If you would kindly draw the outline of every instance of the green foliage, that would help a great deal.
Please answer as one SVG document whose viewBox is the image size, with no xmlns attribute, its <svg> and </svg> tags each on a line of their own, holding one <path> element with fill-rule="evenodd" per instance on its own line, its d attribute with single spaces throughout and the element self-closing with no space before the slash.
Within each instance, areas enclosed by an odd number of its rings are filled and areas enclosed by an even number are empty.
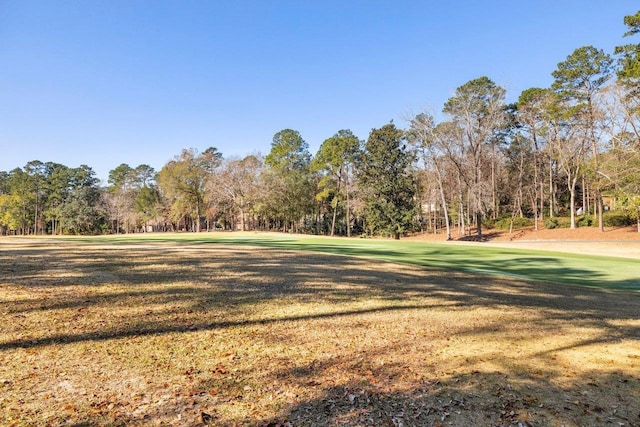
<svg viewBox="0 0 640 427">
<path fill-rule="evenodd" d="M 637 221 L 627 212 L 619 212 L 606 212 L 604 215 L 604 225 L 608 227 L 620 227 L 634 225 Z"/>
<path fill-rule="evenodd" d="M 457 88 L 453 97 L 448 100 L 443 108 L 443 112 L 450 115 L 454 118 L 466 117 L 470 116 L 474 117 L 479 121 L 476 125 L 480 127 L 483 120 L 496 113 L 496 106 L 502 106 L 505 94 L 505 90 L 501 87 L 495 84 L 492 80 L 485 76 L 472 80 Z"/>
<path fill-rule="evenodd" d="M 487 218 L 483 218 L 482 223 L 482 227 L 490 229 L 495 228 L 495 225 L 497 221 L 496 219 L 489 217 L 485 217 Z"/>
<path fill-rule="evenodd" d="M 576 226 L 579 227 L 590 227 L 594 224 L 594 220 L 593 216 L 589 215 L 583 215 L 576 219 Z"/>
<path fill-rule="evenodd" d="M 592 46 L 584 46 L 577 49 L 567 57 L 565 61 L 558 63 L 558 68 L 552 74 L 555 79 L 552 87 L 564 96 L 568 98 L 573 98 L 580 102 L 587 101 L 594 91 L 598 90 L 611 76 L 613 60 L 610 56 L 601 49 L 597 49 Z"/>
<path fill-rule="evenodd" d="M 622 36 L 626 37 L 640 33 L 640 10 L 633 15 L 629 15 L 625 16 L 623 20 L 625 25 L 628 27 L 628 31 Z"/>
<path fill-rule="evenodd" d="M 18 168 L 3 176 L 3 194 L 9 197 L 4 197 L 0 211 L 0 224 L 3 228 L 26 234 L 26 233 L 41 232 L 44 227 L 55 233 L 61 231 L 60 225 L 71 227 L 69 231 L 95 233 L 102 218 L 98 182 L 93 170 L 85 165 L 71 169 L 58 163 L 31 161 L 22 169 Z M 89 224 L 86 217 L 90 214 L 95 216 Z M 87 204 L 91 205 L 91 209 L 87 210 Z"/>
<path fill-rule="evenodd" d="M 212 172 L 219 164 L 221 157 L 216 148 L 210 148 L 200 155 L 195 149 L 183 150 L 181 154 L 165 165 L 158 174 L 157 178 L 160 189 L 168 201 L 170 208 L 170 215 L 175 220 L 188 216 L 194 220 L 196 232 L 201 230 L 201 217 L 204 211 L 205 198 L 207 194 L 206 186 L 211 177 Z"/>
<path fill-rule="evenodd" d="M 413 156 L 407 151 L 407 147 L 403 132 L 390 123 L 381 128 L 372 130 L 357 163 L 357 172 L 366 206 L 366 217 L 369 231 L 374 234 L 385 234 L 398 238 L 411 227 L 414 214 L 416 209 L 414 197 L 416 188 L 413 175 L 410 167 L 413 161 Z"/>
<path fill-rule="evenodd" d="M 114 193 L 128 189 L 131 185 L 132 180 L 134 175 L 134 171 L 128 164 L 122 163 L 113 170 L 109 171 L 108 178 L 109 190 Z"/>
<path fill-rule="evenodd" d="M 549 229 L 562 228 L 569 228 L 570 226 L 570 218 L 568 217 L 552 217 L 554 218 L 549 218 L 545 219 L 543 224 L 545 228 Z"/>
<path fill-rule="evenodd" d="M 297 130 L 285 129 L 274 135 L 271 150 L 265 158 L 265 163 L 269 168 L 266 173 L 264 179 L 266 186 L 265 191 L 268 195 L 263 206 L 264 212 L 274 220 L 279 221 L 282 225 L 279 229 L 299 231 L 301 224 L 301 220 L 312 210 L 314 202 L 314 191 L 311 180 L 310 167 L 311 156 L 308 150 L 308 146 Z"/>
<path fill-rule="evenodd" d="M 617 74 L 619 79 L 626 87 L 630 89 L 633 94 L 638 95 L 638 83 L 640 80 L 640 44 L 626 44 L 628 45 L 617 46 L 614 51 L 618 58 L 618 69 Z M 640 33 L 640 10 L 635 15 L 629 15 L 624 17 L 624 24 L 628 27 L 628 31 L 624 35 L 624 37 L 632 36 Z"/>
<path fill-rule="evenodd" d="M 291 129 L 284 129 L 274 135 L 269 153 L 265 158 L 265 164 L 270 167 L 275 169 L 294 170 L 306 170 L 309 166 L 311 156 L 308 150 L 308 145 L 302 137 L 299 132 Z"/>
<path fill-rule="evenodd" d="M 549 229 L 560 228 L 570 228 L 571 222 L 570 217 L 558 217 L 548 218 L 544 220 L 544 227 Z M 584 215 L 576 218 L 576 227 L 589 227 L 595 225 L 595 218 L 591 215 Z"/>
<path fill-rule="evenodd" d="M 505 217 L 498 220 L 494 222 L 494 228 L 502 230 L 508 230 L 512 228 L 515 230 L 531 226 L 533 225 L 533 220 L 529 218 L 516 216 L 517 217 L 513 217 L 513 227 L 512 224 L 512 217 Z"/>
<path fill-rule="evenodd" d="M 160 202 L 160 195 L 157 189 L 153 187 L 142 187 L 139 192 L 135 200 L 135 211 L 142 214 L 143 221 L 147 221 L 156 215 L 157 206 Z"/>
<path fill-rule="evenodd" d="M 349 173 L 349 167 L 354 161 L 360 147 L 360 140 L 349 130 L 340 130 L 333 136 L 323 142 L 318 151 L 311 164 L 311 170 L 315 172 L 319 172 L 324 175 L 318 183 L 318 191 L 316 195 L 316 200 L 323 202 L 331 199 L 331 206 L 333 210 L 333 217 L 330 234 L 334 236 L 336 218 L 340 200 L 346 199 L 348 189 Z M 350 225 L 351 224 L 347 224 L 347 229 Z"/>
<path fill-rule="evenodd" d="M 340 130 L 334 135 L 323 142 L 312 162 L 312 170 L 317 171 L 325 171 L 331 174 L 335 175 L 347 164 L 353 162 L 358 152 L 360 145 L 360 140 L 349 130 Z"/>
<path fill-rule="evenodd" d="M 518 110 L 529 107 L 533 105 L 537 104 L 544 100 L 548 95 L 549 89 L 533 87 L 523 90 L 520 95 L 516 104 Z"/>
</svg>

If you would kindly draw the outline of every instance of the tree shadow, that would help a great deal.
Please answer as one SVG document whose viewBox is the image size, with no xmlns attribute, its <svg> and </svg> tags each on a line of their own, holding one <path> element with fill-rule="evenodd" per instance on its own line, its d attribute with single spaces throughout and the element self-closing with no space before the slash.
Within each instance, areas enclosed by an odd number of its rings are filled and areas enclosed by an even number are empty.
<svg viewBox="0 0 640 427">
<path fill-rule="evenodd" d="M 473 356 L 461 363 L 459 372 L 431 372 L 428 365 L 410 381 L 401 362 L 376 366 L 370 362 L 384 357 L 391 361 L 411 349 L 395 343 L 369 345 L 350 360 L 318 357 L 311 363 L 278 368 L 266 379 L 313 391 L 313 396 L 296 397 L 277 417 L 248 415 L 243 419 L 216 418 L 218 425 L 266 425 L 287 419 L 294 425 L 471 425 L 597 425 L 611 422 L 638 423 L 638 376 L 628 372 L 593 371 L 589 376 L 576 377 L 563 386 L 554 381 L 553 355 L 589 346 L 639 340 L 638 322 L 639 294 L 520 279 L 545 264 L 548 274 L 577 281 L 589 271 L 568 268 L 551 256 L 523 256 L 517 259 L 467 260 L 464 251 L 426 247 L 416 257 L 419 266 L 393 264 L 359 258 L 372 255 L 403 258 L 416 252 L 385 254 L 383 249 L 327 246 L 321 249 L 343 256 L 260 248 L 203 245 L 179 247 L 157 245 L 102 248 L 72 244 L 56 248 L 0 250 L 1 289 L 17 292 L 9 300 L 1 296 L 0 318 L 7 330 L 21 333 L 0 341 L 0 357 L 9 357 L 12 351 L 37 350 L 53 344 L 96 343 L 122 339 L 262 327 L 266 330 L 279 325 L 307 324 L 319 328 L 347 319 L 356 326 L 365 318 L 372 325 L 384 315 L 405 316 L 411 314 L 425 318 L 432 312 L 467 312 L 479 308 L 534 313 L 541 330 L 552 334 L 559 327 L 598 330 L 592 334 L 532 355 L 549 364 L 537 373 L 513 363 L 490 370 L 473 370 Z M 198 412 L 241 399 L 231 385 L 223 402 L 206 395 L 207 390 L 220 386 L 221 376 L 214 373 L 195 380 L 197 403 L 188 410 L 190 422 L 198 422 Z M 480 340 L 511 327 L 499 319 L 487 325 L 450 325 L 447 331 L 454 339 L 476 338 Z M 53 324 L 36 331 L 28 330 L 30 317 L 42 314 L 75 327 L 57 327 Z M 178 415 L 175 403 L 168 403 L 147 416 Z M 443 256 L 451 268 L 427 267 Z M 266 336 L 260 338 L 271 344 L 294 338 Z M 598 391 L 604 383 L 618 394 L 609 397 Z M 121 415 L 118 422 L 135 425 L 137 418 Z M 342 379 L 326 383 L 335 371 L 343 371 Z M 262 312 L 264 304 L 280 306 L 278 311 Z M 477 274 L 481 268 L 489 272 L 499 269 L 500 275 Z M 110 312 L 116 307 L 131 308 L 120 314 Z M 97 322 L 107 315 L 113 318 L 110 323 Z M 520 337 L 510 337 L 515 350 Z M 250 376 L 249 370 L 235 375 Z M 290 311 L 292 305 L 304 311 Z"/>
<path fill-rule="evenodd" d="M 419 268 L 378 263 L 350 257 L 342 258 L 314 253 L 244 250 L 225 247 L 163 248 L 95 249 L 50 248 L 45 251 L 31 250 L 3 251 L 0 255 L 0 264 L 11 273 L 6 286 L 33 289 L 28 298 L 14 298 L 2 309 L 6 315 L 26 315 L 35 311 L 104 309 L 116 304 L 135 306 L 155 304 L 164 307 L 159 312 L 130 315 L 129 328 L 102 328 L 74 334 L 68 332 L 1 342 L 0 349 L 41 346 L 59 342 L 99 341 L 122 337 L 153 335 L 184 331 L 221 329 L 241 325 L 353 315 L 368 311 L 340 309 L 340 304 L 367 299 L 379 300 L 380 304 L 374 311 L 427 307 L 420 298 L 438 298 L 441 306 L 516 306 L 546 310 L 550 318 L 596 323 L 599 328 L 612 319 L 627 318 L 639 302 L 638 295 L 613 293 L 606 290 L 532 282 L 504 275 L 500 277 L 432 268 Z M 258 304 L 279 299 L 286 301 L 327 303 L 332 309 L 325 313 L 265 318 L 249 312 Z M 557 266 L 554 258 L 522 258 L 517 260 L 482 262 L 483 271 L 492 272 L 499 263 L 503 270 L 515 266 L 525 275 L 545 262 L 550 275 L 562 271 L 562 277 L 583 277 L 586 272 Z M 226 318 L 203 321 L 200 313 L 224 312 Z M 108 292 L 92 292 L 93 288 L 114 284 L 118 287 Z M 468 271 L 480 270 L 480 264 L 467 260 Z M 363 252 L 344 247 L 344 254 Z M 428 260 L 437 254 L 424 254 L 424 259 Z M 452 266 L 459 260 L 449 259 Z M 349 283 L 341 289 L 339 283 Z M 70 288 L 70 292 L 57 289 Z"/>
<path fill-rule="evenodd" d="M 640 264 L 635 259 L 616 258 L 604 259 L 596 256 L 577 254 L 561 254 L 545 251 L 524 250 L 490 247 L 484 247 L 480 250 L 476 247 L 438 243 L 408 242 L 383 242 L 348 239 L 306 239 L 293 236 L 289 238 L 259 235 L 231 237 L 227 236 L 206 235 L 194 240 L 185 241 L 171 236 L 162 237 L 152 236 L 155 242 L 178 244 L 185 243 L 197 245 L 218 244 L 261 247 L 270 249 L 299 250 L 378 259 L 457 271 L 463 270 L 477 273 L 504 274 L 514 277 L 556 283 L 625 290 L 640 290 Z M 603 273 L 611 270 L 611 263 L 614 259 L 616 271 L 625 273 L 620 279 L 614 279 Z M 149 242 L 143 238 L 139 242 Z"/>
<path fill-rule="evenodd" d="M 549 379 L 542 378 L 520 377 L 507 373 L 474 372 L 469 374 L 459 374 L 443 380 L 434 378 L 408 390 L 389 392 L 383 391 L 374 383 L 343 384 L 322 389 L 316 398 L 294 404 L 279 417 L 256 420 L 255 425 L 283 425 L 287 422 L 294 426 L 400 426 L 480 425 L 493 426 L 533 426 L 626 425 L 635 426 L 640 425 L 640 414 L 634 391 L 640 384 L 638 378 L 623 374 L 598 374 L 577 378 L 572 385 L 561 387 Z M 606 396 L 599 392 L 599 388 L 613 385 L 615 396 Z"/>
</svg>

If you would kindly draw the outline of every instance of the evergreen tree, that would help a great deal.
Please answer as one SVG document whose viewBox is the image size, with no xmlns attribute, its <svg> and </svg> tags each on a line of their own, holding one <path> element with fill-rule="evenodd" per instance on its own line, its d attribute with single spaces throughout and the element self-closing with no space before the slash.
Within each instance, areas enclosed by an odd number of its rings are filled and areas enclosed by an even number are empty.
<svg viewBox="0 0 640 427">
<path fill-rule="evenodd" d="M 407 145 L 403 131 L 398 129 L 392 124 L 388 124 L 378 129 L 372 130 L 357 163 L 357 175 L 366 205 L 366 218 L 369 230 L 374 233 L 388 234 L 397 239 L 410 228 L 415 211 L 415 179 L 410 167 L 414 159 L 407 149 Z"/>
</svg>

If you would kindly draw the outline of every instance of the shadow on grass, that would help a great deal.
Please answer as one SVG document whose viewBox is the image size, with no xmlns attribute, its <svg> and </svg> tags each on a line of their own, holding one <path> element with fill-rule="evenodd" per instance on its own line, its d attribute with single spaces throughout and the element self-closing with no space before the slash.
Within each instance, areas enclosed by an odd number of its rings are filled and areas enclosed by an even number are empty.
<svg viewBox="0 0 640 427">
<path fill-rule="evenodd" d="M 377 259 L 450 270 L 508 276 L 516 278 L 570 285 L 579 285 L 601 288 L 640 291 L 640 262 L 632 259 L 528 250 L 508 249 L 482 246 L 459 245 L 444 243 L 405 242 L 338 238 L 265 235 L 242 235 L 209 233 L 211 234 L 157 235 L 85 238 L 80 240 L 101 243 L 111 242 L 124 244 L 158 242 L 170 244 L 200 245 L 209 244 L 220 244 L 238 246 L 254 246 L 273 249 L 298 250 Z"/>
<path fill-rule="evenodd" d="M 260 245 L 254 241 L 224 239 L 225 246 L 161 244 L 99 247 L 64 241 L 59 248 L 29 248 L 0 250 L 0 291 L 0 321 L 21 335 L 0 341 L 0 356 L 11 357 L 14 350 L 106 341 L 178 333 L 302 323 L 315 324 L 328 320 L 359 319 L 367 315 L 418 313 L 426 317 L 430 311 L 483 308 L 535 310 L 541 323 L 551 328 L 562 325 L 599 330 L 597 334 L 549 351 L 558 352 L 596 344 L 611 344 L 640 338 L 637 323 L 640 301 L 638 293 L 519 280 L 520 274 L 529 277 L 544 266 L 548 274 L 559 274 L 563 283 L 581 284 L 587 269 L 569 268 L 553 256 L 494 251 L 481 260 L 466 258 L 471 252 L 437 245 L 388 249 L 368 245 L 298 244 L 293 248 L 304 250 L 317 249 L 335 254 L 395 260 L 415 259 L 420 268 L 408 265 L 387 265 L 358 258 L 314 253 L 248 248 Z M 278 420 L 249 415 L 243 420 L 218 419 L 217 425 L 267 425 L 290 419 L 294 426 L 373 425 L 518 425 L 597 425 L 611 422 L 638 423 L 638 378 L 625 373 L 593 372 L 592 377 L 575 378 L 570 386 L 559 386 L 553 379 L 553 359 L 543 352 L 535 356 L 549 362 L 540 375 L 503 365 L 501 372 L 430 372 L 427 365 L 411 388 L 392 390 L 396 378 L 406 382 L 405 366 L 388 364 L 380 369 L 362 363 L 403 352 L 406 348 L 391 345 L 369 349 L 351 362 L 325 360 L 278 370 L 275 375 L 294 386 L 316 389 L 316 397 L 299 399 L 280 412 Z M 457 337 L 476 336 L 480 339 L 488 332 L 472 324 L 450 332 Z M 348 380 L 328 384 L 318 381 L 318 376 L 329 377 L 335 368 L 344 370 Z M 220 384 L 214 374 L 193 386 L 200 394 Z M 56 323 L 28 323 L 30 318 L 41 315 L 74 328 L 55 328 Z M 270 249 L 292 249 L 291 242 L 275 240 L 263 244 Z M 288 305 L 311 306 L 310 313 L 287 312 Z M 242 399 L 231 391 L 220 398 L 229 402 Z M 477 274 L 477 270 L 499 270 L 502 275 Z M 265 304 L 281 310 L 265 314 L 261 309 Z M 175 410 L 168 404 L 156 410 L 165 414 Z M 605 384 L 617 394 L 598 393 Z M 361 302 L 373 303 L 373 307 L 350 307 Z M 212 401 L 202 397 L 204 409 L 209 410 Z M 112 323 L 92 322 L 108 315 Z M 123 415 L 119 421 L 138 422 Z M 615 282 L 608 285 L 620 288 L 625 283 Z M 90 419 L 87 424 L 100 424 L 96 419 Z M 489 328 L 506 327 L 498 322 Z"/>
<path fill-rule="evenodd" d="M 572 286 L 565 286 L 471 273 L 472 268 L 459 272 L 438 268 L 388 267 L 383 264 L 373 266 L 365 260 L 304 252 L 245 250 L 226 246 L 214 248 L 204 246 L 179 248 L 167 247 L 91 249 L 70 247 L 6 251 L 0 252 L 0 266 L 10 272 L 8 286 L 32 289 L 30 297 L 3 302 L 3 313 L 8 316 L 60 310 L 78 310 L 74 320 L 87 313 L 81 310 L 106 310 L 110 307 L 125 305 L 133 309 L 153 305 L 162 307 L 160 311 L 127 313 L 113 329 L 106 325 L 79 333 L 51 333 L 44 337 L 32 337 L 0 342 L 0 349 L 39 347 L 56 343 L 69 343 L 234 327 L 242 325 L 317 319 L 336 316 L 349 316 L 370 312 L 366 310 L 340 310 L 341 305 L 359 301 L 374 300 L 379 305 L 371 312 L 426 308 L 422 298 L 438 298 L 442 307 L 485 307 L 516 306 L 544 310 L 550 319 L 577 319 L 611 331 L 606 339 L 617 340 L 617 332 L 605 323 L 615 319 L 627 319 L 639 305 L 638 295 Z M 584 273 L 558 266 L 553 258 L 524 258 L 482 264 L 485 270 L 500 265 L 504 271 L 517 270 L 524 273 L 536 270 L 542 262 L 550 272 L 562 272 L 563 279 L 584 277 Z M 284 308 L 290 302 L 326 305 L 329 310 L 318 314 L 266 317 L 254 312 L 255 306 L 281 300 Z M 377 249 L 327 246 L 324 251 L 334 250 L 343 255 L 381 255 Z M 423 251 L 421 257 L 415 257 L 420 265 L 428 265 L 442 249 L 438 247 Z M 449 265 L 455 265 L 460 255 L 448 248 Z M 102 285 L 113 285 L 109 292 L 95 291 Z M 211 320 L 211 313 L 222 316 L 225 320 Z M 465 265 L 476 265 L 476 261 L 468 261 Z"/>
<path fill-rule="evenodd" d="M 640 384 L 637 378 L 623 374 L 603 374 L 577 378 L 572 386 L 560 387 L 550 379 L 495 373 L 475 372 L 470 374 L 460 374 L 441 380 L 435 377 L 406 391 L 382 392 L 377 384 L 366 381 L 324 388 L 317 398 L 295 404 L 279 418 L 262 420 L 254 425 L 284 425 L 285 420 L 296 426 L 310 426 L 325 427 L 343 425 L 355 426 L 384 425 L 393 426 L 484 425 L 488 426 L 605 425 L 640 425 L 640 414 L 634 391 Z M 605 387 L 616 389 L 616 397 L 601 395 L 598 390 Z"/>
</svg>

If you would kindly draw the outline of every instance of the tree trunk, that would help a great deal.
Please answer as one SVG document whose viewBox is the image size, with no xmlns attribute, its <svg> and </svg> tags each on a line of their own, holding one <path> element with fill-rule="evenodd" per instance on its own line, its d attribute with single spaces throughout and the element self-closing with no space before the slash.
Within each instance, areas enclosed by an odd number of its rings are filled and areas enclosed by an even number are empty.
<svg viewBox="0 0 640 427">
<path fill-rule="evenodd" d="M 576 229 L 575 210 L 575 201 L 576 185 L 578 178 L 577 176 L 572 179 L 568 176 L 568 180 L 570 195 L 570 210 L 571 222 L 570 229 Z"/>
<path fill-rule="evenodd" d="M 603 200 L 599 189 L 597 189 L 595 194 L 596 200 L 597 211 L 598 219 L 598 228 L 600 232 L 604 232 L 604 228 L 603 211 L 604 211 Z"/>
<path fill-rule="evenodd" d="M 544 179 L 542 179 L 540 183 L 540 208 L 539 206 L 540 221 L 544 221 Z"/>
<path fill-rule="evenodd" d="M 435 167 L 438 179 L 438 184 L 440 192 L 441 201 L 443 208 L 444 217 L 446 228 L 446 241 L 451 240 L 451 233 L 449 221 L 449 217 L 447 204 L 446 197 L 444 190 L 443 181 L 442 175 L 437 161 L 433 161 L 435 162 Z"/>
<path fill-rule="evenodd" d="M 459 235 L 465 236 L 467 234 L 466 233 L 465 211 L 461 192 L 459 195 L 460 198 L 459 203 Z M 461 234 L 460 232 L 461 229 Z"/>
<path fill-rule="evenodd" d="M 346 196 L 346 219 L 347 233 L 347 237 L 351 237 L 351 233 L 350 220 L 351 222 L 350 213 L 350 203 L 349 190 L 349 186 L 348 171 L 347 173 L 347 177 L 345 182 Z"/>
<path fill-rule="evenodd" d="M 497 218 L 498 208 L 496 182 L 496 176 L 495 178 L 496 173 L 495 168 L 495 155 L 496 154 L 492 153 L 491 168 L 491 177 L 492 195 L 492 199 L 493 211 L 492 218 L 495 219 Z M 492 151 L 494 151 L 494 146 L 492 143 Z"/>
<path fill-rule="evenodd" d="M 583 188 L 582 195 L 582 211 L 585 215 L 589 213 L 588 198 L 588 193 L 585 178 L 583 175 L 582 180 L 582 190 Z"/>
<path fill-rule="evenodd" d="M 335 203 L 333 207 L 332 222 L 331 227 L 330 236 L 333 237 L 335 232 L 335 226 L 338 207 L 338 200 L 340 192 L 341 182 L 339 178 L 336 193 L 334 198 L 335 202 Z M 341 175 L 342 171 L 340 168 L 339 175 Z"/>
<path fill-rule="evenodd" d="M 554 208 L 555 200 L 554 193 L 553 176 L 553 172 L 552 161 L 550 158 L 549 165 L 549 189 L 550 193 L 549 202 L 550 206 L 549 207 L 549 217 L 552 218 L 554 217 Z"/>
<path fill-rule="evenodd" d="M 195 231 L 199 233 L 201 230 L 200 211 L 200 205 L 198 202 L 196 205 L 196 229 Z"/>
<path fill-rule="evenodd" d="M 538 231 L 539 212 L 538 209 L 538 172 L 537 157 L 536 152 L 534 155 L 534 174 L 533 193 L 534 199 L 533 203 L 534 213 L 534 227 L 535 231 Z"/>
</svg>

